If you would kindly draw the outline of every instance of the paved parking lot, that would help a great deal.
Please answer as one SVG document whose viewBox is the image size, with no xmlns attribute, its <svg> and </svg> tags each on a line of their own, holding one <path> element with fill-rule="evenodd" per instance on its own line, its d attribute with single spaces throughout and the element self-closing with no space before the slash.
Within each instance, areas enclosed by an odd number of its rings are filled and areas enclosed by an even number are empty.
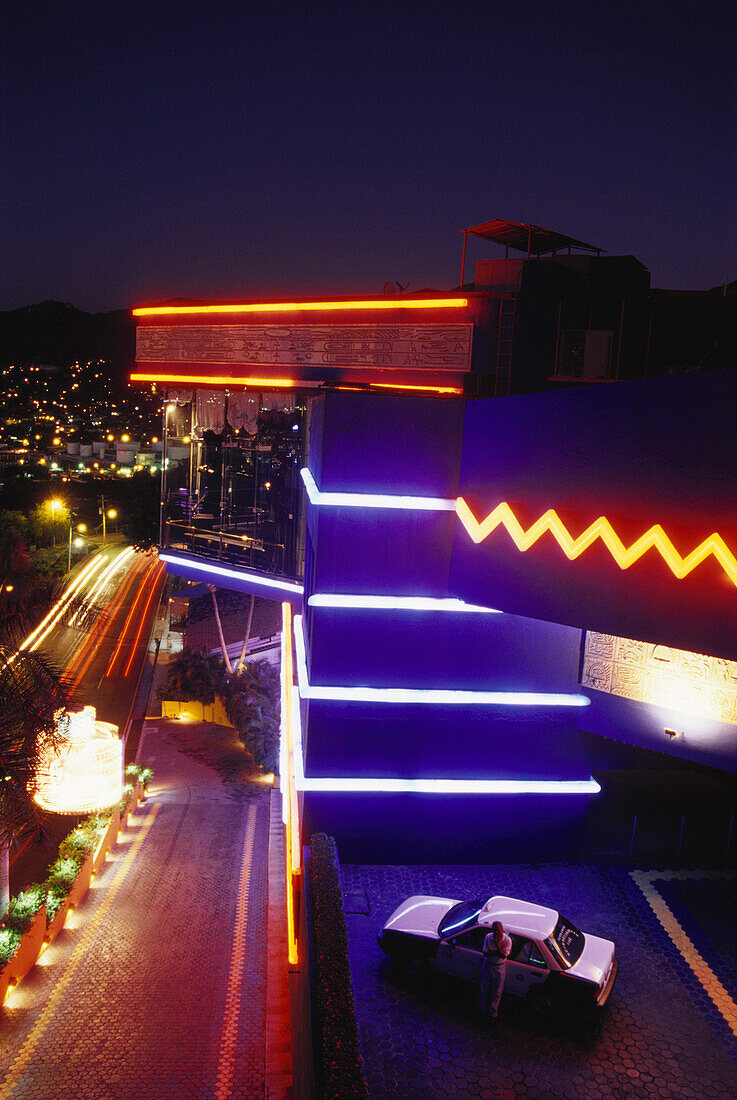
<svg viewBox="0 0 737 1100">
<path fill-rule="evenodd" d="M 387 867 L 345 866 L 340 870 L 348 909 L 369 911 L 347 913 L 352 969 L 367 1076 L 372 1097 L 422 1098 L 449 1097 L 607 1098 L 612 1097 L 725 1098 L 737 1095 L 737 972 L 734 937 L 737 885 L 734 875 L 696 871 L 631 873 L 631 869 L 608 865 L 558 864 L 529 866 L 447 867 Z M 614 940 L 620 962 L 619 976 L 610 1003 L 592 1026 L 575 1028 L 561 1020 L 540 1021 L 522 1000 L 503 998 L 498 1024 L 493 1031 L 476 1010 L 476 988 L 432 973 L 427 979 L 406 975 L 381 954 L 375 934 L 395 906 L 412 893 L 440 895 L 459 899 L 505 894 L 555 907 L 585 930 Z"/>
</svg>

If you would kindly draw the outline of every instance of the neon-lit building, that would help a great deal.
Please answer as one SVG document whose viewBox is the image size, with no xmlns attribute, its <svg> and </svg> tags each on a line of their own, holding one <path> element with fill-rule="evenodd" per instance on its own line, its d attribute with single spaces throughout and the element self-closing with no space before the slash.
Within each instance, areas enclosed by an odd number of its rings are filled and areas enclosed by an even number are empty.
<svg viewBox="0 0 737 1100">
<path fill-rule="evenodd" d="M 625 329 L 570 328 L 565 310 L 547 312 L 549 390 L 506 396 L 535 385 L 529 371 L 515 387 L 514 340 L 524 340 L 523 300 L 508 282 L 516 264 L 522 285 L 556 260 L 538 258 L 553 248 L 596 248 L 527 226 L 528 257 L 482 268 L 491 284 L 444 293 L 139 307 L 135 380 L 162 393 L 165 447 L 186 442 L 191 452 L 174 481 L 165 461 L 161 554 L 169 572 L 284 601 L 291 606 L 284 701 L 294 802 L 300 804 L 306 833 L 322 828 L 337 836 L 344 859 L 432 861 L 537 856 L 544 837 L 545 857 L 574 852 L 588 805 L 600 787 L 591 775 L 591 734 L 728 770 L 737 770 L 737 533 L 731 418 L 737 383 L 730 371 L 579 386 L 626 370 Z M 631 258 L 566 255 L 557 264 L 571 275 L 604 263 L 642 291 L 647 273 Z M 560 373 L 562 345 L 575 360 L 572 332 L 579 332 L 580 372 Z"/>
</svg>

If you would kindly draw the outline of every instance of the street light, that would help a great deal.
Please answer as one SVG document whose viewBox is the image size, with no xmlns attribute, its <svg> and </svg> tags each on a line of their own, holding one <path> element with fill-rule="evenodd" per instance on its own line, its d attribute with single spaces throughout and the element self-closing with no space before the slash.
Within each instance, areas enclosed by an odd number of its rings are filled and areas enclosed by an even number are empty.
<svg viewBox="0 0 737 1100">
<path fill-rule="evenodd" d="M 105 509 L 104 501 L 104 497 L 101 497 L 101 502 L 100 513 L 102 517 L 102 525 L 103 541 L 106 541 L 106 520 L 109 519 L 113 520 L 117 518 L 117 512 L 115 508 Z"/>
<path fill-rule="evenodd" d="M 166 510 L 167 474 L 167 452 L 168 430 L 168 421 L 169 413 L 175 411 L 177 407 L 175 403 L 164 404 L 162 416 L 162 449 L 160 501 L 159 545 L 164 546 L 165 514 Z"/>
<path fill-rule="evenodd" d="M 71 568 L 71 564 L 72 544 L 77 548 L 84 546 L 84 539 L 80 537 L 72 538 L 73 529 L 73 525 L 70 519 L 68 545 L 68 565 L 67 572 L 70 572 Z M 78 525 L 77 530 L 82 533 L 87 531 L 86 524 L 82 523 Z"/>
<path fill-rule="evenodd" d="M 56 531 L 55 525 L 56 521 L 56 515 L 59 510 L 64 508 L 63 502 L 57 499 L 53 499 L 49 502 L 52 518 L 52 545 L 56 547 L 56 541 L 55 537 Z"/>
</svg>

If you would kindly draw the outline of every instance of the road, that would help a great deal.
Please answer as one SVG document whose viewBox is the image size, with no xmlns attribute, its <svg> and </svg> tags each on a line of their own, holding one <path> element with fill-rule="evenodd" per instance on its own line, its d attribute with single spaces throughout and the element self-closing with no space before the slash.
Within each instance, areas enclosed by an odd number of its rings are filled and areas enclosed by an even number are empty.
<svg viewBox="0 0 737 1100">
<path fill-rule="evenodd" d="M 117 542 L 106 547 L 73 573 L 61 597 L 25 641 L 23 648 L 37 651 L 65 672 L 72 685 L 74 710 L 86 704 L 95 706 L 98 718 L 117 725 L 122 737 L 127 735 L 154 622 L 164 585 L 164 568 L 154 553 L 140 553 Z M 26 843 L 11 855 L 11 893 L 42 877 L 55 852 L 55 843 L 69 831 L 75 819 L 66 816 L 46 814 L 42 825 L 49 842 L 41 846 Z"/>
</svg>

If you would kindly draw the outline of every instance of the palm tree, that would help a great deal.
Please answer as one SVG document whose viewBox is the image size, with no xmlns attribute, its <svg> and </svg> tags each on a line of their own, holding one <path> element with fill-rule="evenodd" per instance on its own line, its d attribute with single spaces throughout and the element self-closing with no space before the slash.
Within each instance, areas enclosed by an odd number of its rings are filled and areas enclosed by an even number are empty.
<svg viewBox="0 0 737 1100">
<path fill-rule="evenodd" d="M 0 913 L 7 909 L 9 889 L 9 852 L 11 844 L 28 836 L 43 836 L 41 814 L 27 789 L 35 775 L 45 750 L 57 748 L 60 742 L 56 720 L 59 711 L 64 710 L 68 701 L 68 684 L 40 655 L 0 642 Z"/>
<path fill-rule="evenodd" d="M 23 525 L 14 521 L 19 515 L 5 512 L 0 523 L 0 576 L 3 580 L 0 596 L 0 914 L 7 908 L 9 885 L 9 852 L 12 842 L 30 836 L 41 837 L 43 833 L 40 813 L 29 793 L 28 785 L 35 775 L 45 749 L 58 747 L 60 740 L 55 716 L 66 708 L 69 696 L 69 684 L 39 653 L 23 650 L 21 641 L 29 627 L 29 616 L 42 608 L 52 594 L 50 586 L 34 570 L 28 553 Z"/>
<path fill-rule="evenodd" d="M 236 667 L 236 673 L 239 674 L 245 665 L 245 656 L 251 631 L 255 602 L 255 595 L 251 594 L 249 610 L 242 648 Z"/>
<path fill-rule="evenodd" d="M 229 674 L 233 674 L 233 669 L 227 651 L 225 640 L 218 607 L 216 593 L 216 587 L 210 584 L 208 587 L 212 596 L 215 617 L 220 639 L 221 648 L 225 665 Z"/>
</svg>

